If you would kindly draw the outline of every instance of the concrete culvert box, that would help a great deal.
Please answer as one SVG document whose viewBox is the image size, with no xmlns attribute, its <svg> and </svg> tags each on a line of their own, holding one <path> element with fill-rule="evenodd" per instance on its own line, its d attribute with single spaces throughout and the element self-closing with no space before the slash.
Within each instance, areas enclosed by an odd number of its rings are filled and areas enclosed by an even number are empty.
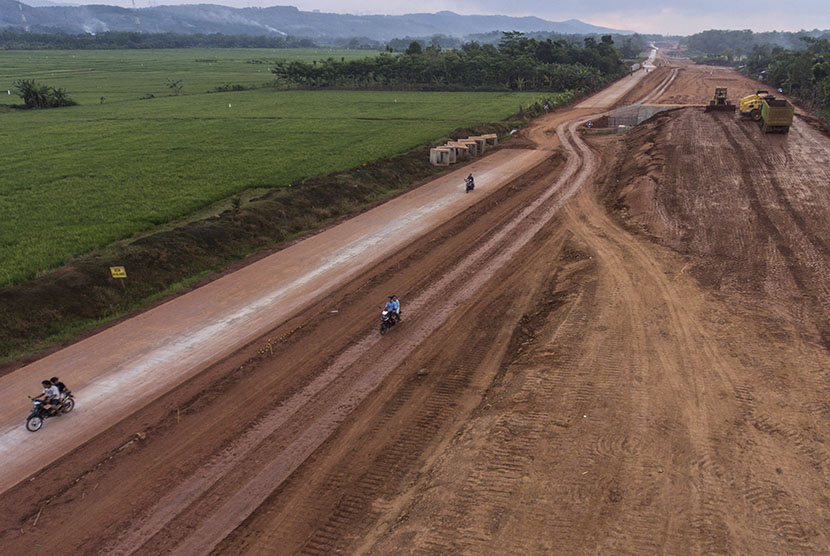
<svg viewBox="0 0 830 556">
<path fill-rule="evenodd" d="M 448 166 L 455 161 L 454 150 L 448 147 L 436 147 L 430 149 L 430 163 L 436 166 Z"/>
</svg>

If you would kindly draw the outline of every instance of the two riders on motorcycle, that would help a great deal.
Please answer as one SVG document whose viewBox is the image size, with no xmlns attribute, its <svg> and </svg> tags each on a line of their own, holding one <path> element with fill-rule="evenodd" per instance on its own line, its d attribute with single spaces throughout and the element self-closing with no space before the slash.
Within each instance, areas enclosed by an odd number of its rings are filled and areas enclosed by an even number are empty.
<svg viewBox="0 0 830 556">
<path fill-rule="evenodd" d="M 57 377 L 53 377 L 49 380 L 43 380 L 41 384 L 43 388 L 41 394 L 32 398 L 33 399 L 43 398 L 43 408 L 50 411 L 53 415 L 58 414 L 62 403 L 62 394 L 67 391 L 66 387 Z"/>
<path fill-rule="evenodd" d="M 43 380 L 42 385 L 43 389 L 41 394 L 32 398 L 35 399 L 43 398 L 43 408 L 49 411 L 53 414 L 56 414 L 58 410 L 60 402 L 60 392 L 57 386 L 53 384 L 50 380 Z"/>
<path fill-rule="evenodd" d="M 395 322 L 395 323 L 400 322 L 401 316 L 401 309 L 400 302 L 396 295 L 391 295 L 385 305 L 385 310 L 391 315 Z"/>
</svg>

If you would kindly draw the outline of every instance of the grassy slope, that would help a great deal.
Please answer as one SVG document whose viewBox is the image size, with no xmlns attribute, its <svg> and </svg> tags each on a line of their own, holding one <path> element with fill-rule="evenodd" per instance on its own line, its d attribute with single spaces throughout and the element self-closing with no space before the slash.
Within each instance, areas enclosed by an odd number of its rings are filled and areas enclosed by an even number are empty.
<svg viewBox="0 0 830 556">
<path fill-rule="evenodd" d="M 535 96 L 531 94 L 465 93 L 431 93 L 255 90 L 227 93 L 187 93 L 193 89 L 205 91 L 224 82 L 251 84 L 266 82 L 267 65 L 245 63 L 250 59 L 273 60 L 284 51 L 214 50 L 0 53 L 0 86 L 17 78 L 34 78 L 53 86 L 65 87 L 81 105 L 60 110 L 0 112 L 0 142 L 0 215 L 0 285 L 30 279 L 35 273 L 57 267 L 67 259 L 178 218 L 246 189 L 282 187 L 310 176 L 339 171 L 405 151 L 461 127 L 504 118 Z M 154 86 L 158 94 L 170 95 L 163 83 L 167 77 L 183 79 L 183 95 L 137 100 Z M 195 62 L 215 58 L 217 63 Z"/>
</svg>

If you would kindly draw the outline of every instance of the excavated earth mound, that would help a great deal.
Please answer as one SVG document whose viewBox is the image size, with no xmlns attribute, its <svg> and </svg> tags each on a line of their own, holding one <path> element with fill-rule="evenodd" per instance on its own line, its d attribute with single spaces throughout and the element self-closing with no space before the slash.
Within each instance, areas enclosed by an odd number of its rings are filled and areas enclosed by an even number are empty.
<svg viewBox="0 0 830 556">
<path fill-rule="evenodd" d="M 688 108 L 673 114 L 663 114 L 640 126 L 626 138 L 625 153 L 616 167 L 615 185 L 607 202 L 618 210 L 631 226 L 677 251 L 693 256 L 692 274 L 708 287 L 726 294 L 738 294 L 746 301 L 764 307 L 775 315 L 770 319 L 770 331 L 782 336 L 797 335 L 830 349 L 830 295 L 830 162 L 826 138 L 810 126 L 797 122 L 788 136 L 764 135 L 758 126 L 725 113 L 703 113 L 699 108 Z"/>
</svg>

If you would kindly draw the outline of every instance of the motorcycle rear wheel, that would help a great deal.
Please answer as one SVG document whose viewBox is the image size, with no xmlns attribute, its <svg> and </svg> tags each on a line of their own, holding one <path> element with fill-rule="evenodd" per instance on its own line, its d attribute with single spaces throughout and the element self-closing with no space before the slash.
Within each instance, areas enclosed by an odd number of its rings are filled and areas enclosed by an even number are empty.
<svg viewBox="0 0 830 556">
<path fill-rule="evenodd" d="M 67 413 L 71 412 L 74 408 L 74 399 L 72 398 L 68 398 L 63 401 L 63 404 L 61 410 L 62 413 Z"/>
<path fill-rule="evenodd" d="M 41 428 L 43 423 L 43 419 L 38 415 L 34 415 L 29 417 L 26 422 L 26 428 L 31 432 L 36 432 Z"/>
</svg>

